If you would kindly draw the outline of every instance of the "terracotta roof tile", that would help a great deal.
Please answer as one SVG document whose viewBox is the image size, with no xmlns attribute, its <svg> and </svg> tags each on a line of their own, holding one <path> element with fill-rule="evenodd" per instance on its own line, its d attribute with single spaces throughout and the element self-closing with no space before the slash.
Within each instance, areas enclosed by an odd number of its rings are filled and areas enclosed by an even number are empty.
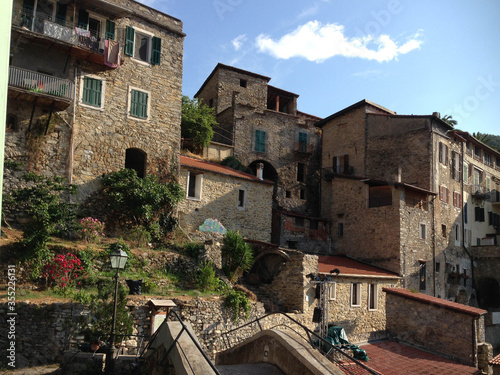
<svg viewBox="0 0 500 375">
<path fill-rule="evenodd" d="M 261 180 L 254 175 L 243 172 L 218 164 L 207 162 L 200 160 L 181 155 L 180 158 L 180 163 L 182 166 L 189 167 L 212 172 L 240 178 L 257 182 L 269 184 L 273 184 L 273 182 L 268 180 Z"/>
<path fill-rule="evenodd" d="M 339 255 L 335 256 L 318 256 L 318 271 L 321 273 L 330 273 L 331 269 L 338 268 L 340 271 L 340 276 L 361 276 L 386 277 L 399 278 L 398 274 L 373 266 L 348 257 L 344 255 Z"/>
<path fill-rule="evenodd" d="M 398 295 L 405 298 L 415 300 L 417 301 L 434 305 L 465 314 L 475 316 L 479 316 L 487 313 L 487 311 L 482 309 L 454 302 L 431 296 L 420 293 L 415 293 L 409 290 L 402 288 L 382 288 L 387 293 Z"/>
<path fill-rule="evenodd" d="M 494 365 L 500 365 L 500 354 L 499 354 L 489 361 L 489 364 Z"/>
</svg>

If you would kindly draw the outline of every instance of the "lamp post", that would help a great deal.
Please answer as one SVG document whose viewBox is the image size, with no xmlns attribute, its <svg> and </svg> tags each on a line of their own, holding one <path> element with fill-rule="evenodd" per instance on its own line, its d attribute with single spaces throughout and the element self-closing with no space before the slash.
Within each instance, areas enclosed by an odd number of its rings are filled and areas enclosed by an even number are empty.
<svg viewBox="0 0 500 375">
<path fill-rule="evenodd" d="M 124 270 L 128 256 L 126 252 L 122 250 L 122 246 L 118 246 L 118 248 L 111 253 L 109 257 L 110 257 L 111 268 L 116 271 L 115 278 L 115 282 L 114 305 L 112 319 L 112 326 L 110 334 L 110 346 L 107 353 L 106 358 L 106 364 L 105 369 L 107 374 L 112 374 L 114 371 L 114 356 L 115 352 L 114 343 L 115 338 L 116 318 L 117 306 L 118 290 L 118 286 L 119 270 Z"/>
</svg>

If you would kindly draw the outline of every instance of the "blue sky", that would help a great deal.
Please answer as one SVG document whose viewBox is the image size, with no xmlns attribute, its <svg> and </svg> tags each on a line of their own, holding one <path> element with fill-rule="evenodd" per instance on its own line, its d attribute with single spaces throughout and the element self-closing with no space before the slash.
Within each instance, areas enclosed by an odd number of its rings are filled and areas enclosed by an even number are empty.
<svg viewBox="0 0 500 375">
<path fill-rule="evenodd" d="M 470 132 L 479 132 L 500 135 L 500 0 L 467 1 L 463 0 L 421 0 L 417 1 L 397 0 L 371 1 L 349 0 L 274 1 L 264 0 L 140 0 L 144 3 L 183 21 L 186 36 L 184 49 L 183 94 L 192 97 L 216 65 L 220 62 L 270 77 L 270 84 L 299 95 L 298 110 L 321 117 L 326 117 L 362 99 L 371 100 L 400 114 L 426 115 L 435 112 L 451 115 L 458 121 L 458 128 Z"/>
</svg>

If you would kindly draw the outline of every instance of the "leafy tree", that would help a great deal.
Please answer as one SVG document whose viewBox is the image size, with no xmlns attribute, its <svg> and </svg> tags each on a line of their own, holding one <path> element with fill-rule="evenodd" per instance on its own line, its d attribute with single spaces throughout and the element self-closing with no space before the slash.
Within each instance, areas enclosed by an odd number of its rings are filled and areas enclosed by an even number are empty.
<svg viewBox="0 0 500 375">
<path fill-rule="evenodd" d="M 136 171 L 132 169 L 124 169 L 104 177 L 103 182 L 104 187 L 103 192 L 108 199 L 108 207 L 115 219 L 119 219 L 121 223 L 127 223 L 131 226 L 143 226 L 154 238 L 158 239 L 162 236 L 170 232 L 176 225 L 176 220 L 172 215 L 172 211 L 184 195 L 181 185 L 177 182 L 173 181 L 163 183 L 159 181 L 158 177 L 154 175 L 148 175 L 143 178 L 138 177 Z"/>
<path fill-rule="evenodd" d="M 236 158 L 232 156 L 228 156 L 221 161 L 221 165 L 229 167 L 233 169 L 248 173 L 249 172 L 247 168 Z"/>
<path fill-rule="evenodd" d="M 457 121 L 452 118 L 452 115 L 445 115 L 442 117 L 440 117 L 443 121 L 454 127 L 457 125 Z"/>
<path fill-rule="evenodd" d="M 32 261 L 32 277 L 36 278 L 40 275 L 42 266 L 53 257 L 47 247 L 47 243 L 52 235 L 60 235 L 69 233 L 76 227 L 74 206 L 66 202 L 67 195 L 76 193 L 76 187 L 65 182 L 64 178 L 58 177 L 46 177 L 29 172 L 22 177 L 28 185 L 24 188 L 12 192 L 6 200 L 6 207 L 14 211 L 26 213 L 30 220 L 24 225 L 22 244 L 25 250 L 24 258 Z"/>
<path fill-rule="evenodd" d="M 228 231 L 227 232 L 223 240 L 223 245 L 221 250 L 222 258 L 222 267 L 225 274 L 233 281 L 242 273 L 251 269 L 253 262 L 253 250 L 249 244 L 245 242 L 242 236 L 238 232 Z"/>
<path fill-rule="evenodd" d="M 180 136 L 191 139 L 196 144 L 200 146 L 205 146 L 209 144 L 214 134 L 212 126 L 217 124 L 215 117 L 215 109 L 201 103 L 195 99 L 191 99 L 187 96 L 182 96 L 182 103 L 181 135 Z"/>
</svg>

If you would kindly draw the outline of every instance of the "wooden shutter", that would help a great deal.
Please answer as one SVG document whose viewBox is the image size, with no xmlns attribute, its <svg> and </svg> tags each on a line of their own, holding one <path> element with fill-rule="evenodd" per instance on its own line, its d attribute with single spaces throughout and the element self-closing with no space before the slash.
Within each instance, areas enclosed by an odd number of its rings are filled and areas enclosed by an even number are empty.
<svg viewBox="0 0 500 375">
<path fill-rule="evenodd" d="M 161 55 L 161 38 L 156 37 L 152 37 L 152 42 L 151 63 L 151 64 L 156 65 L 160 65 Z"/>
<path fill-rule="evenodd" d="M 127 25 L 126 30 L 125 47 L 125 51 L 124 51 L 126 55 L 133 56 L 134 52 L 134 44 L 135 32 L 133 28 L 128 26 Z"/>
<path fill-rule="evenodd" d="M 106 28 L 105 39 L 114 40 L 115 38 L 115 22 L 108 20 L 106 20 Z"/>
</svg>

